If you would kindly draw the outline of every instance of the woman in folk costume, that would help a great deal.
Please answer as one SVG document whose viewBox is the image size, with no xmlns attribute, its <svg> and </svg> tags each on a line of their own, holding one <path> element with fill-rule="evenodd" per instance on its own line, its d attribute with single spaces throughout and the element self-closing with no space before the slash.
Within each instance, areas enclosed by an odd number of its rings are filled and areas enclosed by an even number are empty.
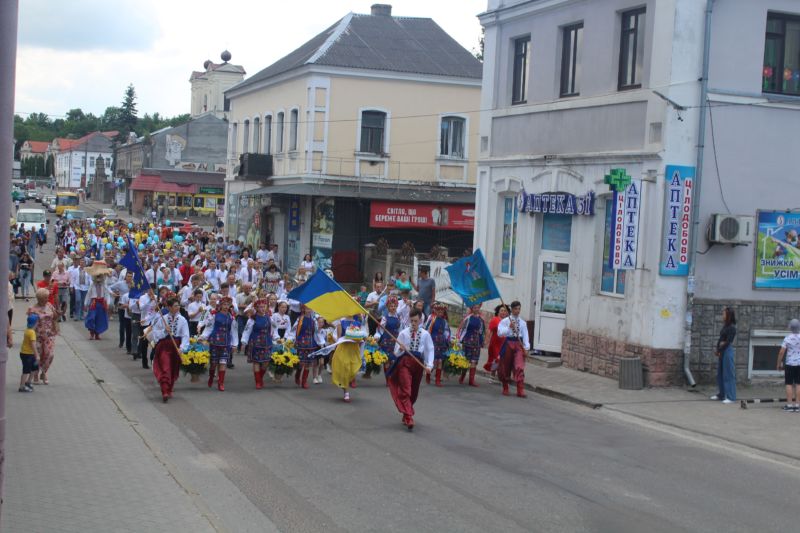
<svg viewBox="0 0 800 533">
<path fill-rule="evenodd" d="M 216 369 L 218 369 L 218 390 L 224 391 L 224 381 L 227 365 L 233 348 L 238 345 L 238 336 L 236 319 L 231 309 L 233 300 L 228 296 L 219 298 L 216 310 L 208 315 L 200 338 L 209 343 L 210 361 L 208 387 L 212 387 Z"/>
<path fill-rule="evenodd" d="M 308 388 L 307 382 L 310 368 L 316 361 L 315 357 L 310 357 L 319 348 L 315 340 L 316 334 L 316 321 L 313 317 L 313 310 L 301 303 L 300 310 L 301 313 L 293 325 L 290 333 L 290 337 L 294 342 L 300 362 L 295 373 L 295 383 L 303 388 Z"/>
<path fill-rule="evenodd" d="M 398 341 L 395 345 L 394 356 L 392 363 L 388 371 L 390 392 L 398 410 L 403 415 L 402 422 L 411 432 L 414 426 L 414 404 L 418 396 L 419 388 L 424 370 L 429 374 L 434 362 L 434 345 L 429 332 L 420 326 L 422 312 L 413 308 L 409 315 L 410 326 L 402 330 L 398 336 Z"/>
<path fill-rule="evenodd" d="M 402 321 L 397 312 L 398 304 L 398 300 L 396 296 L 390 296 L 387 300 L 386 306 L 387 312 L 383 316 L 376 336 L 379 337 L 379 346 L 382 351 L 390 357 L 394 352 L 397 337 L 401 329 Z M 387 371 L 389 367 L 389 362 L 385 366 L 384 371 Z M 386 379 L 387 387 L 389 379 L 387 374 Z"/>
<path fill-rule="evenodd" d="M 486 326 L 480 314 L 481 310 L 481 304 L 476 304 L 470 307 L 470 313 L 463 320 L 458 331 L 457 336 L 462 345 L 463 350 L 465 357 L 470 361 L 469 376 L 469 386 L 478 387 L 475 381 L 476 369 L 480 356 L 481 350 L 485 343 Z M 467 371 L 463 370 L 458 383 L 463 384 Z"/>
<path fill-rule="evenodd" d="M 100 340 L 100 335 L 108 329 L 108 311 L 111 305 L 113 296 L 106 284 L 106 278 L 111 275 L 111 270 L 104 261 L 97 260 L 84 270 L 92 277 L 93 282 L 88 291 L 84 303 L 84 307 L 88 309 L 84 324 L 90 333 L 90 339 L 95 340 Z"/>
<path fill-rule="evenodd" d="M 268 312 L 268 300 L 263 298 L 255 301 L 255 312 L 247 321 L 244 328 L 241 341 L 247 355 L 248 362 L 252 363 L 256 389 L 262 389 L 264 384 L 263 378 L 267 370 L 271 357 L 273 341 L 273 334 L 270 316 Z"/>
<path fill-rule="evenodd" d="M 189 337 L 188 322 L 180 313 L 180 300 L 172 294 L 166 301 L 167 314 L 156 317 L 153 326 L 153 338 L 156 342 L 155 355 L 153 361 L 153 372 L 161 388 L 162 399 L 165 404 L 173 393 L 174 384 L 178 377 L 181 363 L 179 350 L 184 353 L 189 347 Z"/>
<path fill-rule="evenodd" d="M 443 362 L 447 355 L 449 347 L 451 335 L 446 306 L 440 302 L 435 302 L 432 306 L 432 312 L 425 326 L 431 337 L 434 345 L 435 375 L 435 385 L 441 387 L 442 385 L 441 379 Z M 430 384 L 430 370 L 426 374 L 426 383 Z"/>
</svg>

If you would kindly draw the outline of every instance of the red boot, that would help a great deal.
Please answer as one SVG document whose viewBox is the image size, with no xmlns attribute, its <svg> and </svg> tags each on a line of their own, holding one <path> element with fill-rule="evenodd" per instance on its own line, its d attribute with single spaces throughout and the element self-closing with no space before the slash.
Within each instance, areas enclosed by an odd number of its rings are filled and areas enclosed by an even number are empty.
<svg viewBox="0 0 800 533">
<path fill-rule="evenodd" d="M 210 389 L 213 385 L 215 374 L 216 366 L 212 365 L 209 370 L 208 386 Z"/>
<path fill-rule="evenodd" d="M 162 394 L 162 400 L 165 404 L 166 403 L 170 397 L 169 386 L 167 383 L 161 383 L 160 386 Z"/>
<path fill-rule="evenodd" d="M 218 373 L 218 390 L 220 391 L 224 391 L 225 389 L 224 384 L 224 380 L 226 372 L 225 370 L 219 370 Z"/>
<path fill-rule="evenodd" d="M 461 384 L 463 385 L 467 370 L 464 371 L 463 370 L 459 378 L 459 384 Z M 470 370 L 472 370 L 471 368 Z"/>
<path fill-rule="evenodd" d="M 259 370 L 254 370 L 255 388 L 258 389 L 262 389 L 263 385 L 261 371 Z"/>
<path fill-rule="evenodd" d="M 480 386 L 475 382 L 476 371 L 477 369 L 473 367 L 474 368 L 470 368 L 469 373 L 469 386 L 476 387 Z M 462 378 L 463 380 L 463 375 Z"/>
<path fill-rule="evenodd" d="M 503 380 L 502 383 L 502 393 L 504 396 L 508 396 L 509 394 L 509 384 L 507 381 Z"/>
<path fill-rule="evenodd" d="M 425 378 L 426 384 L 430 385 L 431 381 L 431 376 L 430 372 L 426 372 L 426 374 Z"/>
<path fill-rule="evenodd" d="M 520 381 L 518 382 L 517 383 L 517 393 L 516 395 L 521 398 L 527 398 L 527 394 L 525 393 L 524 386 L 524 382 Z"/>
<path fill-rule="evenodd" d="M 309 373 L 309 369 L 305 367 L 302 371 L 301 384 L 302 388 L 307 389 L 309 388 L 307 381 L 307 380 Z"/>
<path fill-rule="evenodd" d="M 435 371 L 435 385 L 438 387 L 442 387 L 441 377 L 442 375 L 442 369 L 438 368 Z"/>
</svg>

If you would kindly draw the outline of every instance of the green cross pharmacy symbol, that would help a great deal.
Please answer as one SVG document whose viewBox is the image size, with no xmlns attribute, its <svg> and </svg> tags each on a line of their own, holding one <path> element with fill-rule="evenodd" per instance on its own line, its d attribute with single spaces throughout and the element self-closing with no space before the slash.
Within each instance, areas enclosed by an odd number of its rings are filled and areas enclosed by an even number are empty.
<svg viewBox="0 0 800 533">
<path fill-rule="evenodd" d="M 627 187 L 632 181 L 632 177 L 627 174 L 625 169 L 618 168 L 616 169 L 611 169 L 610 174 L 604 175 L 604 182 L 609 185 L 614 192 L 624 192 Z"/>
</svg>

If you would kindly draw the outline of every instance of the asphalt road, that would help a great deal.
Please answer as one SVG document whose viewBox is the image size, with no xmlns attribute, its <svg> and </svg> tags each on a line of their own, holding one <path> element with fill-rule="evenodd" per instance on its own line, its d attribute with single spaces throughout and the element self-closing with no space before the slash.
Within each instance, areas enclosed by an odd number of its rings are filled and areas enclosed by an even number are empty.
<svg viewBox="0 0 800 533">
<path fill-rule="evenodd" d="M 173 400 L 163 405 L 153 376 L 116 346 L 116 321 L 101 342 L 89 342 L 81 324 L 70 321 L 64 324 L 63 337 L 107 390 L 108 395 L 172 475 L 224 531 L 611 531 L 795 531 L 800 469 L 605 418 L 604 414 L 530 393 L 528 400 L 501 396 L 497 386 L 482 380 L 478 389 L 459 386 L 452 380 L 442 389 L 422 385 L 414 433 L 405 431 L 382 379 L 360 380 L 351 405 L 341 403 L 340 392 L 328 383 L 299 391 L 291 381 L 256 392 L 251 372 L 241 356 L 227 376 L 225 393 L 180 379 Z M 38 259 L 37 274 L 52 257 L 51 245 Z"/>
</svg>

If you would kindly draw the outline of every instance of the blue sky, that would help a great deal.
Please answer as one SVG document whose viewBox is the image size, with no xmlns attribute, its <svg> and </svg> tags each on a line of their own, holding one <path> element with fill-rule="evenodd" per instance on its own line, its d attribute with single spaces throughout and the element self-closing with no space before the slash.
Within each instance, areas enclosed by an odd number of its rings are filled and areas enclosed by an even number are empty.
<svg viewBox="0 0 800 533">
<path fill-rule="evenodd" d="M 137 91 L 139 114 L 157 112 L 169 116 L 188 112 L 190 103 L 189 76 L 193 70 L 200 70 L 206 58 L 218 62 L 221 50 L 228 49 L 232 54 L 232 63 L 243 65 L 249 76 L 256 73 L 329 26 L 349 12 L 368 13 L 373 1 L 297 0 L 293 2 L 268 2 L 249 0 L 71 0 L 20 0 L 19 38 L 17 68 L 16 110 L 20 113 L 43 112 L 57 118 L 73 107 L 100 115 L 109 105 L 118 105 L 128 84 L 133 83 Z M 394 0 L 393 15 L 431 17 L 467 49 L 477 48 L 481 27 L 475 16 L 486 9 L 487 0 Z"/>
</svg>

